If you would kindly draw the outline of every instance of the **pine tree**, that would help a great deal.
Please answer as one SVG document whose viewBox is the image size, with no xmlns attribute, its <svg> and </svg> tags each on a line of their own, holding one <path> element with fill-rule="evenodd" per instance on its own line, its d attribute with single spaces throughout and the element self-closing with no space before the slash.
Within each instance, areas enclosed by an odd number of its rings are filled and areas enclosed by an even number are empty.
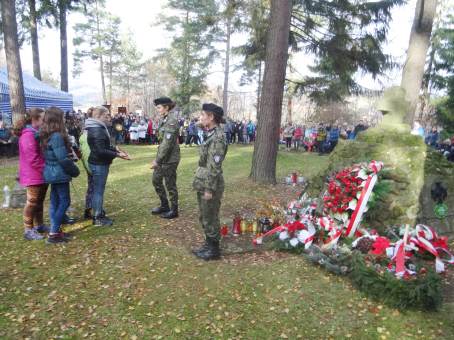
<svg viewBox="0 0 454 340">
<path fill-rule="evenodd" d="M 73 43 L 76 49 L 73 54 L 74 60 L 74 74 L 77 75 L 81 73 L 81 65 L 84 59 L 89 58 L 98 62 L 100 71 L 102 94 L 104 103 L 107 104 L 107 97 L 105 81 L 106 59 L 112 60 L 113 54 L 120 51 L 117 47 L 120 43 L 119 33 L 120 19 L 107 13 L 104 8 L 104 1 L 98 0 L 87 6 L 87 12 L 86 16 L 87 20 L 83 23 L 78 23 L 74 26 L 75 36 Z M 113 66 L 109 64 L 109 68 Z M 109 75 L 113 74 L 109 71 Z"/>
<path fill-rule="evenodd" d="M 19 44 L 17 30 L 15 2 L 14 0 L 4 0 L 1 4 L 1 12 L 5 50 L 7 64 L 10 101 L 12 113 L 13 123 L 22 118 L 25 113 L 25 100 L 23 82 L 21 62 L 19 51 Z"/>
<path fill-rule="evenodd" d="M 217 0 L 219 3 L 220 12 L 219 17 L 219 23 L 218 27 L 219 31 L 220 41 L 225 44 L 224 74 L 223 98 L 222 102 L 222 106 L 225 114 L 228 115 L 228 100 L 230 68 L 230 61 L 232 48 L 231 43 L 232 35 L 242 29 L 244 25 L 243 18 L 241 14 L 246 4 L 246 2 L 242 0 Z"/>
<path fill-rule="evenodd" d="M 444 14 L 439 26 L 433 33 L 431 51 L 433 65 L 429 73 L 429 78 L 426 80 L 429 86 L 436 89 L 446 91 L 446 96 L 438 100 L 436 107 L 437 116 L 440 122 L 449 134 L 454 134 L 454 12 L 451 8 L 451 11 L 447 10 Z"/>
<path fill-rule="evenodd" d="M 249 83 L 253 81 L 257 81 L 257 101 L 256 106 L 257 114 L 260 110 L 260 100 L 263 72 L 262 72 L 265 59 L 266 39 L 267 32 L 269 25 L 269 0 L 250 0 L 244 8 L 244 16 L 248 18 L 244 24 L 244 30 L 248 35 L 248 39 L 246 43 L 233 49 L 234 54 L 243 56 L 244 58 L 240 66 L 243 71 L 243 74 L 241 78 L 241 83 Z"/>
<path fill-rule="evenodd" d="M 251 178 L 255 181 L 263 183 L 276 184 L 276 165 L 278 142 L 282 111 L 283 92 L 288 55 L 288 39 L 290 26 L 291 8 L 292 0 L 271 0 L 271 8 L 270 29 L 268 33 L 266 49 L 265 70 L 263 84 L 261 108 L 258 118 L 257 133 L 256 143 L 254 145 L 254 150 L 251 173 Z"/>
<path fill-rule="evenodd" d="M 204 93 L 206 89 L 205 81 L 209 71 L 209 67 L 217 54 L 212 45 L 215 40 L 217 32 L 216 21 L 217 14 L 219 13 L 214 0 L 170 0 L 167 7 L 172 11 L 172 15 L 163 18 L 162 23 L 167 31 L 174 33 L 174 36 L 169 48 L 162 50 L 159 57 L 167 60 L 168 70 L 175 79 L 177 85 L 170 94 L 182 110 L 184 114 L 188 114 L 199 107 L 199 102 L 198 97 Z"/>
<path fill-rule="evenodd" d="M 42 5 L 43 13 L 47 13 L 52 16 L 54 19 L 55 26 L 59 28 L 60 36 L 60 87 L 63 92 L 68 92 L 69 86 L 68 54 L 67 31 L 67 16 L 70 11 L 85 11 L 87 5 L 95 0 L 42 0 Z"/>
<path fill-rule="evenodd" d="M 123 37 L 122 36 L 120 48 L 122 52 L 121 57 L 118 64 L 118 68 L 115 69 L 113 73 L 113 80 L 116 85 L 125 96 L 127 101 L 127 107 L 130 111 L 130 98 L 133 91 L 139 88 L 144 76 L 142 57 L 142 53 L 138 49 L 136 45 L 131 32 L 127 32 L 129 33 Z"/>
<path fill-rule="evenodd" d="M 406 122 L 411 125 L 413 122 L 420 91 L 422 87 L 425 63 L 429 46 L 433 23 L 436 11 L 437 0 L 418 0 L 416 5 L 415 14 L 411 31 L 409 46 L 407 52 L 407 56 L 402 74 L 401 87 L 405 89 L 406 97 L 410 104 L 406 117 Z"/>
<path fill-rule="evenodd" d="M 394 65 L 390 56 L 384 53 L 382 46 L 386 39 L 392 8 L 403 3 L 403 0 L 386 0 L 374 2 L 349 0 L 342 1 L 314 0 L 297 0 L 293 9 L 291 35 L 289 43 L 316 56 L 315 64 L 310 67 L 311 72 L 315 74 L 298 81 L 300 93 L 308 94 L 312 99 L 318 103 L 341 101 L 350 94 L 360 92 L 364 89 L 356 82 L 355 75 L 358 71 L 377 77 Z"/>
</svg>

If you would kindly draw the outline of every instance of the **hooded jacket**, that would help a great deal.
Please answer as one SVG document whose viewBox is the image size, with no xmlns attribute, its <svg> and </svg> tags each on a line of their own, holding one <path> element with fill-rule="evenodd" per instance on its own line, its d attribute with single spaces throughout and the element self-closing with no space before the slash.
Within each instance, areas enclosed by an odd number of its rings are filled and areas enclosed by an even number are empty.
<svg viewBox="0 0 454 340">
<path fill-rule="evenodd" d="M 106 126 L 103 122 L 92 118 L 88 118 L 85 122 L 85 128 L 87 131 L 87 139 L 90 150 L 90 154 L 88 158 L 88 163 L 96 165 L 109 165 L 112 163 L 113 159 L 117 157 L 117 152 L 115 148 L 111 145 L 110 140 L 110 135 Z"/>
<path fill-rule="evenodd" d="M 38 137 L 38 131 L 30 126 L 23 129 L 19 140 L 19 174 L 20 184 L 23 186 L 27 186 L 40 185 L 44 183 L 43 172 L 45 164 L 44 157 L 40 148 Z"/>
</svg>

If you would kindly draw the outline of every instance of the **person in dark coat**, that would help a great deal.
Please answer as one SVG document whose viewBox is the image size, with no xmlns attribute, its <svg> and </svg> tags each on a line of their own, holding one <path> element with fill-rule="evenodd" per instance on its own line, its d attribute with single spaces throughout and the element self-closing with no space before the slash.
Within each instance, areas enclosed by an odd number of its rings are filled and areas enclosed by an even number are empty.
<svg viewBox="0 0 454 340">
<path fill-rule="evenodd" d="M 93 221 L 93 225 L 98 226 L 109 226 L 113 224 L 113 221 L 105 215 L 103 205 L 105 188 L 109 171 L 110 165 L 114 159 L 118 157 L 126 160 L 130 160 L 129 155 L 123 151 L 111 145 L 110 133 L 107 126 L 111 120 L 110 112 L 103 106 L 98 106 L 93 109 L 92 114 L 92 118 L 88 118 L 85 123 L 85 128 L 87 131 L 87 139 L 90 150 L 90 154 L 88 158 L 88 162 L 91 173 L 93 177 L 93 194 L 92 199 Z"/>
</svg>

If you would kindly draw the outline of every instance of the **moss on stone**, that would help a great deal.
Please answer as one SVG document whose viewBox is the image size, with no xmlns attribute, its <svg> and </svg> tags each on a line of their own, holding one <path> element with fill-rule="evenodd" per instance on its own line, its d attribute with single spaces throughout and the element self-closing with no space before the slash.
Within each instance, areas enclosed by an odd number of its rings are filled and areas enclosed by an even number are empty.
<svg viewBox="0 0 454 340">
<path fill-rule="evenodd" d="M 366 213 L 363 224 L 368 227 L 375 228 L 381 231 L 391 225 L 407 223 L 414 225 L 418 223 L 424 223 L 434 226 L 442 233 L 449 233 L 454 232 L 454 217 L 449 217 L 444 220 L 436 219 L 433 212 L 434 203 L 429 192 L 434 181 L 439 180 L 448 187 L 448 207 L 454 210 L 454 169 L 453 164 L 449 162 L 442 156 L 426 146 L 420 137 L 411 135 L 408 131 L 397 133 L 393 130 L 387 130 L 380 127 L 368 130 L 360 134 L 355 141 L 341 141 L 329 157 L 329 164 L 327 172 L 322 175 L 312 179 L 310 192 L 315 193 L 323 192 L 326 176 L 352 164 L 374 160 L 383 161 L 387 170 L 382 177 L 390 182 L 392 187 L 385 200 L 378 202 L 373 211 Z"/>
</svg>

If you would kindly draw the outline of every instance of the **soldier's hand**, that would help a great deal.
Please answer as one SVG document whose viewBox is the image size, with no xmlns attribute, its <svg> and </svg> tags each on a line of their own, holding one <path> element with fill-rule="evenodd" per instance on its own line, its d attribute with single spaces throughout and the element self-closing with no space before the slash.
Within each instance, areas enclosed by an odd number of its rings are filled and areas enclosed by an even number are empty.
<svg viewBox="0 0 454 340">
<path fill-rule="evenodd" d="M 212 193 L 207 191 L 205 191 L 203 197 L 204 200 L 211 200 L 213 197 Z"/>
<path fill-rule="evenodd" d="M 157 162 L 155 161 L 157 160 L 153 160 L 152 162 L 151 169 L 156 169 L 158 166 Z"/>
</svg>

